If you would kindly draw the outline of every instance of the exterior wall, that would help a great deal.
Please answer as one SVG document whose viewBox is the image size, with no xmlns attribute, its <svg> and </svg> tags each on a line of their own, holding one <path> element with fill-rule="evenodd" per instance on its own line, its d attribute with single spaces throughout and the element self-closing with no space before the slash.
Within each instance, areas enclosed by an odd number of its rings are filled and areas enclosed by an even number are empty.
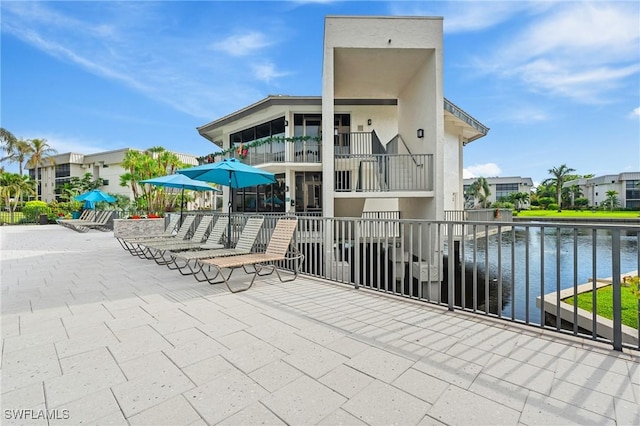
<svg viewBox="0 0 640 426">
<path fill-rule="evenodd" d="M 41 200 L 48 202 L 55 200 L 55 194 L 56 182 L 55 173 L 56 165 L 70 164 L 70 174 L 67 178 L 76 177 L 81 178 L 87 173 L 91 173 L 94 179 L 101 178 L 108 181 L 108 185 L 103 185 L 100 189 L 105 192 L 124 195 L 133 199 L 133 193 L 129 187 L 123 187 L 119 185 L 120 177 L 126 171 L 120 166 L 126 153 L 130 148 L 123 149 L 87 155 L 75 153 L 66 153 L 53 156 L 54 164 L 42 168 L 42 187 Z M 184 154 L 178 154 L 181 161 L 190 165 L 198 165 L 196 156 Z"/>
<path fill-rule="evenodd" d="M 606 193 L 612 190 L 618 193 L 617 197 L 619 202 L 619 206 L 623 208 L 640 208 L 640 187 L 635 186 L 640 182 L 640 172 L 626 172 L 615 175 L 605 175 L 592 178 L 585 178 L 564 183 L 563 187 L 569 187 L 575 185 L 579 186 L 585 198 L 589 199 L 589 206 L 596 207 L 601 206 L 607 199 Z M 633 188 L 631 198 L 627 197 L 627 187 L 628 181 Z"/>
</svg>

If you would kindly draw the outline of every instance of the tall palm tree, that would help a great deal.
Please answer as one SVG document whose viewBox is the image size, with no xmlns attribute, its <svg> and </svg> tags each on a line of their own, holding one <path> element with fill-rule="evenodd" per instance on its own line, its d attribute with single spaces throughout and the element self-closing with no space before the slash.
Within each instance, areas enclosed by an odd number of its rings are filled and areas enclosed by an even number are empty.
<svg viewBox="0 0 640 426">
<path fill-rule="evenodd" d="M 620 204 L 617 198 L 618 192 L 614 190 L 609 190 L 607 191 L 606 192 L 606 202 L 610 208 L 610 211 L 613 211 L 614 207 L 616 207 Z"/>
<path fill-rule="evenodd" d="M 11 132 L 4 128 L 0 128 L 0 149 L 8 153 L 10 152 L 17 139 Z"/>
<path fill-rule="evenodd" d="M 45 139 L 33 139 L 29 141 L 32 149 L 29 160 L 27 162 L 27 167 L 35 169 L 35 176 L 36 190 L 37 190 L 39 183 L 38 175 L 39 169 L 42 166 L 46 163 L 55 164 L 51 155 L 57 154 L 57 151 L 50 146 Z M 37 191 L 36 194 L 36 199 L 39 199 L 39 194 L 42 191 Z"/>
<path fill-rule="evenodd" d="M 547 171 L 554 177 L 549 180 L 555 183 L 556 191 L 556 196 L 558 208 L 558 212 L 561 212 L 562 208 L 562 187 L 568 174 L 573 172 L 576 170 L 566 166 L 566 164 L 562 164 L 561 166 L 550 169 Z"/>
<path fill-rule="evenodd" d="M 31 144 L 27 141 L 23 139 L 18 139 L 12 146 L 8 152 L 8 155 L 2 160 L 6 160 L 10 162 L 17 162 L 19 165 L 19 174 L 22 175 L 24 171 L 24 166 L 27 161 L 28 157 L 32 154 L 32 148 Z"/>
</svg>

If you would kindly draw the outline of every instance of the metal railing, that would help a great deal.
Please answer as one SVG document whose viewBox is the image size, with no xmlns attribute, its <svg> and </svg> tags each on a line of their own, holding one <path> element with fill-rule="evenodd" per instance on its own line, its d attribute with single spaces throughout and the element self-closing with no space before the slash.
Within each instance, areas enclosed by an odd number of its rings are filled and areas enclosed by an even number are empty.
<svg viewBox="0 0 640 426">
<path fill-rule="evenodd" d="M 316 163 L 320 163 L 322 160 L 321 152 L 322 148 L 321 142 L 313 140 L 304 140 L 294 142 L 293 162 Z"/>
<path fill-rule="evenodd" d="M 398 154 L 349 154 L 349 155 L 335 155 L 335 190 L 342 192 L 361 192 L 420 191 L 433 191 L 433 156 L 429 154 L 408 155 Z"/>
<path fill-rule="evenodd" d="M 300 217 L 294 245 L 305 255 L 301 273 L 375 291 L 446 306 L 450 310 L 459 310 L 611 344 L 616 351 L 624 347 L 639 349 L 640 336 L 637 316 L 623 323 L 621 293 L 629 290 L 624 284 L 624 276 L 637 276 L 640 268 L 640 226 L 622 225 L 453 221 L 430 221 L 354 218 L 330 218 Z M 571 294 L 582 294 L 596 309 L 582 309 L 567 299 Z M 267 238 L 277 219 L 274 214 L 265 219 L 265 234 L 260 238 Z M 597 313 L 597 308 L 606 304 L 613 313 L 611 319 Z M 612 298 L 594 291 L 601 287 L 612 293 Z M 630 310 L 640 311 L 640 302 L 632 301 Z M 463 229 L 463 235 L 455 236 L 454 227 Z M 264 247 L 269 239 L 263 239 L 260 247 Z M 292 270 L 296 265 L 281 264 Z"/>
</svg>

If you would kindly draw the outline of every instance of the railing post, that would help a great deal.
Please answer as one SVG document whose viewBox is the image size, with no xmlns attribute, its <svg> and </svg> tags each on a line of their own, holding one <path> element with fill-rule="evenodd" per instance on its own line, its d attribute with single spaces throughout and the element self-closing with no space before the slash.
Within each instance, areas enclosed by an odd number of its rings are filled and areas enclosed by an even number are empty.
<svg viewBox="0 0 640 426">
<path fill-rule="evenodd" d="M 448 278 L 448 310 L 453 312 L 454 308 L 454 299 L 455 293 L 454 289 L 455 281 L 455 252 L 453 249 L 454 245 L 453 226 L 453 222 L 447 222 L 447 240 L 448 250 L 447 248 L 448 256 L 447 272 Z"/>
<path fill-rule="evenodd" d="M 620 280 L 621 276 L 620 249 L 620 229 L 612 229 L 612 279 L 613 301 L 613 346 L 615 351 L 622 351 L 622 338 L 621 315 L 621 284 Z"/>
<path fill-rule="evenodd" d="M 359 290 L 360 284 L 360 265 L 362 264 L 362 260 L 360 258 L 360 250 L 361 246 L 360 239 L 360 230 L 363 220 L 359 219 L 352 222 L 355 226 L 354 233 L 354 239 L 352 247 L 354 255 L 354 259 L 351 260 L 354 264 L 354 288 Z"/>
</svg>

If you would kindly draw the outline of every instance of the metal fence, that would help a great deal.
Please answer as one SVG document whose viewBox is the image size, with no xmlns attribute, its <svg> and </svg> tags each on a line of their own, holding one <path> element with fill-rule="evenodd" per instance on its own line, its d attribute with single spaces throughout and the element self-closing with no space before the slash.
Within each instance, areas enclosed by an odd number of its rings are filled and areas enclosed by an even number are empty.
<svg viewBox="0 0 640 426">
<path fill-rule="evenodd" d="M 625 276 L 637 276 L 640 268 L 640 225 L 604 225 L 462 221 L 429 221 L 353 218 L 325 218 L 300 216 L 294 244 L 305 256 L 300 273 L 375 291 L 446 306 L 451 310 L 460 310 L 609 343 L 618 351 L 623 347 L 640 349 L 637 312 L 640 308 L 637 298 L 628 305 L 630 287 L 625 286 Z M 267 215 L 259 238 L 258 251 L 266 247 L 278 215 Z M 567 298 L 575 294 L 587 294 L 586 298 L 594 308 L 580 308 Z M 233 241 L 239 236 L 245 219 L 240 215 L 233 215 Z M 596 313 L 598 306 L 613 313 L 610 318 Z M 292 269 L 297 265 L 280 265 Z"/>
</svg>

